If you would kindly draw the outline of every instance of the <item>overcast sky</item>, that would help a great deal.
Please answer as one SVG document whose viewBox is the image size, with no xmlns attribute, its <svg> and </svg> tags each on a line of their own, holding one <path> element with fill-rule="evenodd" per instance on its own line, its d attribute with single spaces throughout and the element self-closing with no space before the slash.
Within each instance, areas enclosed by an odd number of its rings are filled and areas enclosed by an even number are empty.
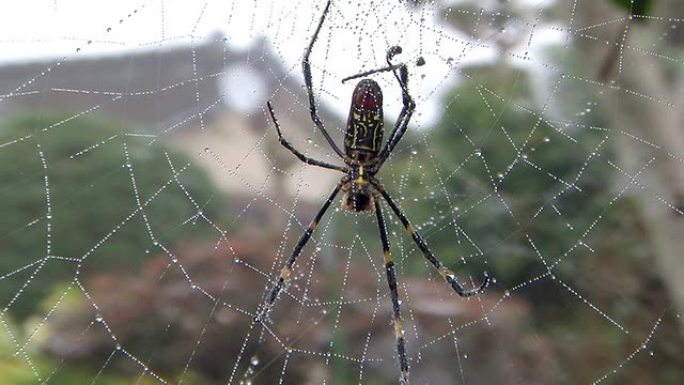
<svg viewBox="0 0 684 385">
<path fill-rule="evenodd" d="M 193 43 L 221 32 L 227 37 L 227 44 L 246 49 L 256 38 L 267 37 L 286 68 L 294 68 L 299 77 L 299 63 L 304 48 L 321 14 L 324 0 L 297 0 L 289 1 L 267 0 L 250 1 L 242 0 L 136 0 L 101 1 L 87 0 L 23 0 L 3 2 L 0 6 L 0 63 L 50 58 L 59 59 L 65 57 L 64 64 L 79 57 L 172 47 L 177 44 Z M 323 66 L 328 73 L 322 86 L 324 99 L 344 115 L 347 109 L 346 102 L 354 84 L 341 85 L 339 81 L 344 76 L 381 65 L 388 45 L 401 45 L 405 52 L 399 59 L 411 62 L 423 55 L 428 63 L 424 67 L 412 68 L 411 88 L 419 105 L 416 122 L 429 122 L 435 113 L 440 91 L 449 84 L 455 71 L 447 63 L 447 58 L 452 57 L 461 65 L 465 62 L 488 60 L 496 55 L 493 50 L 477 46 L 473 40 L 441 25 L 432 8 L 413 13 L 395 1 L 352 1 L 334 1 L 319 42 L 312 55 L 312 62 Z M 385 76 L 386 100 L 397 105 L 387 108 L 389 116 L 397 115 L 391 110 L 400 108 L 398 87 L 390 86 L 391 77 Z M 537 31 L 534 44 L 542 45 L 560 38 L 548 32 Z"/>
</svg>

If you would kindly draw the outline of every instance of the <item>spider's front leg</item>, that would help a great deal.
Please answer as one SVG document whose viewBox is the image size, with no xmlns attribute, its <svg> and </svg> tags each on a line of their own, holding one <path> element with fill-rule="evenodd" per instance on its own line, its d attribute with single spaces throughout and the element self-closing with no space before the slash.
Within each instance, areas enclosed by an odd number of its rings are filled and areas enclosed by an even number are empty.
<svg viewBox="0 0 684 385">
<path fill-rule="evenodd" d="M 315 31 L 308 46 L 306 47 L 302 61 L 302 68 L 307 92 L 309 103 L 309 109 L 312 121 L 323 135 L 330 146 L 340 158 L 344 159 L 346 164 L 350 159 L 341 151 L 325 128 L 318 114 L 313 89 L 313 85 L 310 60 L 310 55 L 329 10 L 331 4 L 331 0 L 328 0 Z"/>
<path fill-rule="evenodd" d="M 338 184 L 326 200 L 308 227 L 299 239 L 291 255 L 286 264 L 282 269 L 277 280 L 273 286 L 264 303 L 258 311 L 253 320 L 258 323 L 263 322 L 268 315 L 284 286 L 286 281 L 292 275 L 292 268 L 303 248 L 308 242 L 321 219 L 340 190 L 341 188 L 341 183 Z"/>
<path fill-rule="evenodd" d="M 386 275 L 391 297 L 393 313 L 393 320 L 397 351 L 400 369 L 400 385 L 409 385 L 409 369 L 406 351 L 403 322 L 401 317 L 400 304 L 398 294 L 396 276 L 393 259 L 391 254 L 389 242 L 387 234 L 387 230 L 381 210 L 379 200 L 375 205 L 376 216 L 380 232 L 383 249 Z"/>
<path fill-rule="evenodd" d="M 402 63 L 395 69 L 391 62 L 394 56 L 401 53 L 402 49 L 398 46 L 388 48 L 386 60 L 401 88 L 402 94 L 402 109 L 396 121 L 394 128 L 389 137 L 385 145 L 378 156 L 376 170 L 380 170 L 379 169 L 392 152 L 403 136 L 408 128 L 408 124 L 415 110 L 416 104 L 408 90 L 408 70 L 406 65 Z M 422 57 L 417 60 L 417 65 L 423 65 L 424 61 Z"/>
</svg>

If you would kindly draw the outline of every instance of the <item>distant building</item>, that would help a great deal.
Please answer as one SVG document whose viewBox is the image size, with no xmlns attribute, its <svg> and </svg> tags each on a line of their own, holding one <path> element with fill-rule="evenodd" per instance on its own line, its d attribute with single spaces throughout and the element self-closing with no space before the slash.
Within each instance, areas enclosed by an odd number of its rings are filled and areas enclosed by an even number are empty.
<svg viewBox="0 0 684 385">
<path fill-rule="evenodd" d="M 157 50 L 149 49 L 99 57 L 75 57 L 0 66 L 0 111 L 4 116 L 23 111 L 34 113 L 61 111 L 96 116 L 124 124 L 127 132 L 153 136 L 139 139 L 152 142 L 164 141 L 190 155 L 196 163 L 205 166 L 216 183 L 228 193 L 279 195 L 285 190 L 288 197 L 297 192 L 303 200 L 320 200 L 339 176 L 335 173 L 313 167 L 304 167 L 286 150 L 278 146 L 276 133 L 264 110 L 266 100 L 272 99 L 287 137 L 306 151 L 325 159 L 326 151 L 305 141 L 310 136 L 323 145 L 320 134 L 314 133 L 299 67 L 287 73 L 265 40 L 244 51 L 231 50 L 223 37 L 217 35 L 192 45 L 188 44 Z M 321 115 L 331 127 L 342 125 L 339 120 L 321 105 Z M 206 147 L 217 157 L 206 156 Z"/>
</svg>

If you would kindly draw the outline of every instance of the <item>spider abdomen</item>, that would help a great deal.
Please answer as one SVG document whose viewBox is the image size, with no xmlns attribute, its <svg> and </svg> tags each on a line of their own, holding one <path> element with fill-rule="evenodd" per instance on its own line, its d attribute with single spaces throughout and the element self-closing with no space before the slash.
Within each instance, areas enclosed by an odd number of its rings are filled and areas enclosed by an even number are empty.
<svg viewBox="0 0 684 385">
<path fill-rule="evenodd" d="M 377 156 L 381 148 L 384 130 L 384 122 L 382 106 L 382 92 L 379 85 L 374 81 L 370 79 L 363 79 L 357 85 L 353 93 L 349 116 L 348 118 L 344 142 L 346 154 L 351 158 L 362 164 L 367 164 L 372 162 Z"/>
</svg>

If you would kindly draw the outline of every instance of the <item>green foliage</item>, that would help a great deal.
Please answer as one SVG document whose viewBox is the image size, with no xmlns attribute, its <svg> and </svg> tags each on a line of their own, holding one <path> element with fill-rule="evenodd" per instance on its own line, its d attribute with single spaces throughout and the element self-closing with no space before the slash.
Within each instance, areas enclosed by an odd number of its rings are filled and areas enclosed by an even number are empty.
<svg viewBox="0 0 684 385">
<path fill-rule="evenodd" d="M 166 150 L 159 144 L 148 145 L 149 138 L 123 135 L 126 129 L 105 122 L 82 118 L 67 120 L 62 116 L 23 116 L 3 122 L 0 131 L 0 143 L 9 143 L 0 150 L 0 212 L 0 249 L 4 250 L 0 263 L 0 271 L 14 273 L 0 281 L 0 304 L 11 304 L 10 309 L 20 320 L 28 316 L 56 282 L 71 280 L 78 271 L 82 276 L 96 272 L 133 270 L 140 266 L 153 243 L 145 218 L 155 238 L 172 244 L 187 237 L 207 237 L 213 233 L 205 226 L 180 225 L 184 221 L 193 216 L 197 210 L 175 182 L 165 154 Z M 201 205 L 216 194 L 206 175 L 195 168 L 188 168 L 180 174 L 179 179 L 196 201 Z M 170 151 L 168 155 L 177 172 L 188 166 L 188 159 Z M 218 206 L 212 205 L 203 209 L 209 215 L 216 215 Z M 134 184 L 144 208 L 140 212 L 136 198 Z M 80 265 L 75 261 L 86 257 Z M 44 168 L 40 153 L 46 162 Z M 50 210 L 48 219 L 48 197 Z"/>
<path fill-rule="evenodd" d="M 120 375 L 97 375 L 97 371 L 83 370 L 85 369 L 69 368 L 57 371 L 50 376 L 50 383 L 65 385 L 80 385 L 86 383 L 90 383 L 92 379 L 97 377 L 97 383 L 103 385 L 124 385 L 134 383 L 142 385 L 150 385 L 158 383 L 149 376 L 140 378 L 139 374 L 132 375 L 128 377 Z M 40 382 L 31 368 L 25 362 L 18 359 L 12 360 L 0 360 L 0 383 L 4 384 L 21 385 L 32 385 Z M 52 373 L 54 362 L 44 362 L 40 361 L 41 367 L 37 368 L 42 375 L 48 375 Z M 200 384 L 194 381 L 185 383 L 192 384 Z"/>
<path fill-rule="evenodd" d="M 503 282 L 523 282 L 533 276 L 544 273 L 543 265 L 527 238 L 528 233 L 544 257 L 551 263 L 570 250 L 593 219 L 603 210 L 610 200 L 607 179 L 610 171 L 604 162 L 590 161 L 599 157 L 610 157 L 608 145 L 599 146 L 603 138 L 600 132 L 585 129 L 552 126 L 542 112 L 535 106 L 534 97 L 525 73 L 513 69 L 481 67 L 447 96 L 447 106 L 437 126 L 425 135 L 423 142 L 412 144 L 418 156 L 398 158 L 386 173 L 403 173 L 406 184 L 404 194 L 408 201 L 403 204 L 409 215 L 419 227 L 438 256 L 457 272 L 466 269 L 476 276 L 486 269 Z M 410 258 L 409 271 L 415 271 L 425 265 L 422 258 Z M 460 260 L 468 260 L 464 268 Z M 598 146 L 598 153 L 591 155 Z"/>
<path fill-rule="evenodd" d="M 625 10 L 628 14 L 633 15 L 648 15 L 651 8 L 654 2 L 653 0 L 612 0 L 614 4 Z M 640 21 L 646 21 L 646 19 L 637 19 Z"/>
<path fill-rule="evenodd" d="M 15 338 L 22 341 L 26 339 L 26 335 L 15 335 L 11 337 L 4 328 L 0 332 L 0 384 L 25 385 L 40 383 L 39 375 L 47 383 L 65 385 L 79 385 L 91 382 L 97 376 L 97 384 L 108 385 L 122 385 L 129 384 L 139 380 L 138 384 L 145 385 L 157 383 L 150 377 L 139 378 L 139 373 L 133 373 L 129 376 L 122 375 L 98 374 L 98 368 L 88 368 L 76 366 L 65 367 L 62 362 L 42 356 L 35 343 L 29 343 L 24 347 L 25 351 L 31 358 L 30 365 L 26 360 L 23 354 L 12 354 L 16 351 Z M 38 325 L 27 325 L 26 329 L 17 325 L 7 315 L 3 317 L 3 323 L 15 333 L 22 332 L 22 329 L 31 330 Z M 195 381 L 188 384 L 197 384 L 202 383 Z M 111 360 L 116 362 L 116 356 Z"/>
</svg>

